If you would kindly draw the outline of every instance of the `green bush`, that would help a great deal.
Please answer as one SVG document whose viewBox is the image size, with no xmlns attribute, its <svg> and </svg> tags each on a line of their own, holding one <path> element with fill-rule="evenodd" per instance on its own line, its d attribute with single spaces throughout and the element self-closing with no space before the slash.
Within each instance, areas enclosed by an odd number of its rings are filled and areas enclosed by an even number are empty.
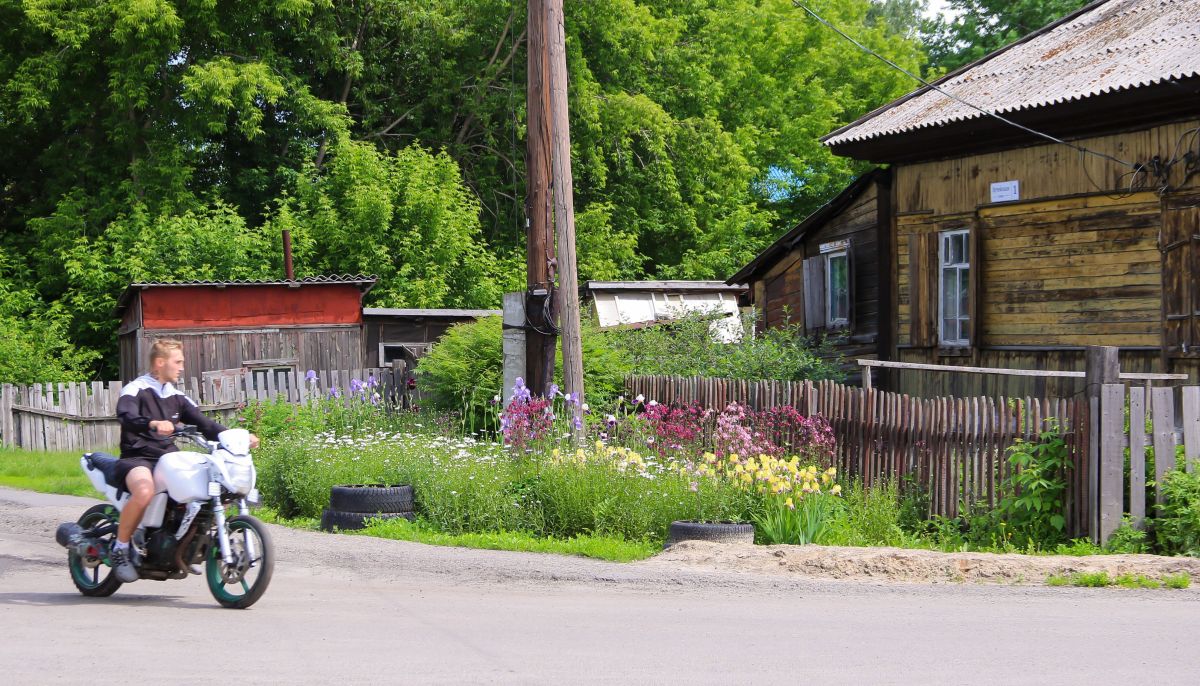
<svg viewBox="0 0 1200 686">
<path fill-rule="evenodd" d="M 1132 518 L 1128 515 L 1124 515 L 1120 526 L 1115 530 L 1104 547 L 1106 552 L 1121 554 L 1137 554 L 1149 552 L 1149 545 L 1147 532 L 1134 527 Z"/>
<path fill-rule="evenodd" d="M 710 313 L 691 313 L 667 324 L 648 328 L 615 330 L 610 333 L 612 344 L 626 354 L 637 373 L 646 375 L 697 376 L 754 380 L 763 379 L 792 380 L 840 380 L 845 377 L 838 365 L 839 360 L 832 347 L 833 339 L 816 342 L 806 337 L 802 326 L 791 324 L 749 335 L 734 343 L 724 343 L 714 338 L 711 329 L 715 315 Z M 743 331 L 754 332 L 753 315 L 747 315 L 741 323 Z"/>
<path fill-rule="evenodd" d="M 915 538 L 907 534 L 901 524 L 904 518 L 904 502 L 900 495 L 898 485 L 891 480 L 870 488 L 865 488 L 860 480 L 855 480 L 844 493 L 841 503 L 830 523 L 824 542 L 830 545 L 861 546 L 906 546 Z"/>
<path fill-rule="evenodd" d="M 1003 521 L 1017 538 L 1017 544 L 1023 546 L 1051 546 L 1065 541 L 1065 497 L 1067 485 L 1067 472 L 1072 466 L 1060 426 L 1053 420 L 1048 420 L 1048 427 L 1041 432 L 1036 442 L 1025 441 L 1019 438 L 1008 449 L 1008 460 L 1011 467 L 1003 485 L 999 513 Z"/>
<path fill-rule="evenodd" d="M 466 322 L 453 326 L 419 362 L 416 371 L 421 386 L 434 407 L 444 411 L 461 413 L 466 433 L 497 429 L 499 407 L 495 397 L 507 400 L 513 389 L 502 389 L 503 377 L 502 320 L 498 317 L 486 317 L 473 322 Z M 608 335 L 589 323 L 584 323 L 581 340 L 583 356 L 585 401 L 598 408 L 604 407 L 623 392 L 625 376 L 633 371 L 627 357 L 618 349 L 609 344 Z M 556 355 L 556 380 L 562 385 L 561 348 Z"/>
<path fill-rule="evenodd" d="M 1159 552 L 1166 554 L 1178 554 L 1194 556 L 1200 556 L 1200 472 L 1188 472 L 1182 469 L 1175 469 L 1164 477 L 1163 490 L 1164 503 L 1156 506 L 1158 515 L 1153 522 L 1153 531 Z"/>
<path fill-rule="evenodd" d="M 416 371 L 419 387 L 434 408 L 448 412 L 461 412 L 465 423 L 473 430 L 497 426 L 493 416 L 499 411 L 493 398 L 503 395 L 502 382 L 503 375 L 502 318 L 493 316 L 455 325 L 448 330 L 419 362 Z"/>
</svg>

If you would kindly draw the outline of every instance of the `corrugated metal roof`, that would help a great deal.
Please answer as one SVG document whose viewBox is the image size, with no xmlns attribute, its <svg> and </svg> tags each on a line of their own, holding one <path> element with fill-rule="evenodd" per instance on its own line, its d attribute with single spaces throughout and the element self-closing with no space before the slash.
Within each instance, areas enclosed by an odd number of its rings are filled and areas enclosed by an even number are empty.
<svg viewBox="0 0 1200 686">
<path fill-rule="evenodd" d="M 1200 75 L 1200 0 L 1110 0 L 1093 4 L 935 82 L 941 89 L 993 113 L 1004 114 Z M 823 143 L 832 146 L 984 117 L 982 113 L 925 86 L 824 137 Z"/>
<path fill-rule="evenodd" d="M 724 292 L 746 290 L 746 285 L 728 284 L 723 281 L 653 280 L 646 281 L 587 281 L 586 288 L 590 291 L 677 291 L 699 291 Z"/>
<path fill-rule="evenodd" d="M 215 286 L 219 287 L 233 286 L 290 285 L 323 284 L 340 284 L 373 285 L 377 280 L 375 276 L 361 275 L 327 275 L 306 277 L 290 281 L 286 280 L 210 280 L 198 280 L 139 282 L 131 284 L 129 288 Z"/>
<path fill-rule="evenodd" d="M 214 281 L 198 280 L 143 282 L 136 282 L 129 285 L 119 297 L 115 311 L 118 317 L 127 308 L 136 292 L 150 288 L 169 287 L 199 287 L 210 286 L 220 288 L 246 286 L 286 286 L 297 287 L 314 284 L 346 284 L 358 286 L 365 295 L 377 281 L 377 277 L 365 275 L 330 275 L 328 276 L 312 276 L 290 281 L 284 280 L 232 280 Z"/>
</svg>

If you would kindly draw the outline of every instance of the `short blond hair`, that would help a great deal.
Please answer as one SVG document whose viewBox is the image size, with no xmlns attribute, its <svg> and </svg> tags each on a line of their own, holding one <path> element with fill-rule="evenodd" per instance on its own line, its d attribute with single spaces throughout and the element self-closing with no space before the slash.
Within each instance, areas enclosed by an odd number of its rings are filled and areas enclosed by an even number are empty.
<svg viewBox="0 0 1200 686">
<path fill-rule="evenodd" d="M 181 341 L 174 339 L 156 339 L 151 345 L 149 353 L 149 361 L 152 368 L 155 360 L 169 357 L 172 351 L 178 350 L 182 351 L 183 345 Z"/>
</svg>

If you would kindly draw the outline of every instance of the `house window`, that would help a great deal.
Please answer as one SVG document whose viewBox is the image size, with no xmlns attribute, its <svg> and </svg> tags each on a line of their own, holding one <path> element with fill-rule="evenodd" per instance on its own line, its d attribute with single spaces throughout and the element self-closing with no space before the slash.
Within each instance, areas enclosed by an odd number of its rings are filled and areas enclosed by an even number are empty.
<svg viewBox="0 0 1200 686">
<path fill-rule="evenodd" d="M 940 340 L 943 345 L 954 346 L 964 346 L 969 344 L 970 336 L 970 297 L 969 230 L 958 230 L 940 233 L 939 259 L 940 269 L 939 285 L 940 297 Z"/>
<path fill-rule="evenodd" d="M 850 294 L 849 281 L 849 265 L 847 251 L 843 251 L 826 254 L 826 299 L 826 318 L 827 326 L 832 327 L 846 326 L 849 322 Z"/>
</svg>

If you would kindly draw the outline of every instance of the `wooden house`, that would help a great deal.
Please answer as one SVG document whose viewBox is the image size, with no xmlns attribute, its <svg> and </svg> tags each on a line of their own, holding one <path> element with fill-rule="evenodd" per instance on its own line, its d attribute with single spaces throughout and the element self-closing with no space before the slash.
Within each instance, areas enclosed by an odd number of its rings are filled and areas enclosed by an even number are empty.
<svg viewBox="0 0 1200 686">
<path fill-rule="evenodd" d="M 745 304 L 754 307 L 759 329 L 802 324 L 807 335 L 829 338 L 831 349 L 845 358 L 887 359 L 890 348 L 890 327 L 880 324 L 891 321 L 889 261 L 879 259 L 890 251 L 890 171 L 877 169 L 860 177 L 836 197 L 787 232 L 729 279 L 729 283 L 747 283 Z"/>
<path fill-rule="evenodd" d="M 271 375 L 282 385 L 294 370 L 302 375 L 309 369 L 359 369 L 366 366 L 364 357 L 362 299 L 376 281 L 373 277 L 344 276 L 336 277 L 312 277 L 291 281 L 244 281 L 161 283 L 135 283 L 128 287 L 118 301 L 121 381 L 128 382 L 146 370 L 149 345 L 157 338 L 174 338 L 183 342 L 187 376 L 201 378 L 248 372 L 264 380 Z"/>
<path fill-rule="evenodd" d="M 454 325 L 488 316 L 501 316 L 502 310 L 458 309 L 421 309 L 365 308 L 363 312 L 363 334 L 366 364 L 370 367 L 386 367 L 402 360 L 408 368 L 415 366 L 417 362 L 448 329 Z"/>
<path fill-rule="evenodd" d="M 1083 370 L 1085 345 L 1118 345 L 1122 371 L 1186 373 L 1200 381 L 1200 40 L 1200 0 L 1109 0 L 1095 3 L 891 103 L 830 134 L 822 140 L 835 154 L 890 165 L 889 244 L 880 273 L 883 297 L 890 297 L 887 342 L 891 359 L 916 363 L 1055 370 Z M 1012 377 L 904 371 L 890 381 L 893 388 L 918 395 L 1025 394 L 1071 395 L 1081 390 L 1080 379 L 1035 380 Z"/>
</svg>

